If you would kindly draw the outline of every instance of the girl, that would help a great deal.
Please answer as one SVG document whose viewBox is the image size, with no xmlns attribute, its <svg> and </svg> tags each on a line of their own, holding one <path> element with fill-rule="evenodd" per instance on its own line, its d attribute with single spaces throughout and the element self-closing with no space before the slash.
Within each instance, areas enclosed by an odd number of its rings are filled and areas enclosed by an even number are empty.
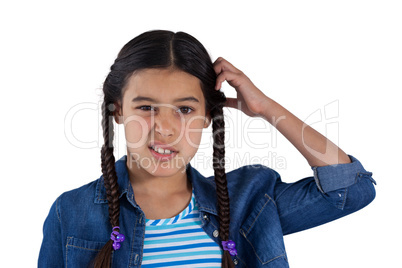
<svg viewBox="0 0 402 268">
<path fill-rule="evenodd" d="M 339 218 L 363 208 L 374 199 L 375 193 L 370 172 L 366 171 L 357 159 L 345 153 L 319 133 L 309 127 L 280 105 L 265 95 L 239 70 L 221 57 L 213 63 L 204 47 L 193 37 L 183 32 L 151 31 L 139 35 L 124 46 L 118 55 L 104 83 L 104 101 L 102 106 L 104 142 L 101 153 L 103 175 L 99 179 L 80 188 L 63 194 L 55 201 L 44 224 L 44 236 L 39 258 L 39 267 L 235 267 L 289 267 L 283 241 L 283 235 L 301 231 Z M 278 173 L 261 165 L 245 166 L 225 174 L 223 106 L 238 108 L 240 102 L 242 112 L 250 116 L 262 117 L 270 122 L 300 151 L 314 171 L 314 176 L 292 183 L 283 183 Z M 205 178 L 189 164 L 200 143 L 202 129 L 212 124 L 214 178 Z M 128 154 L 116 162 L 113 153 L 113 120 L 124 125 Z M 237 99 L 226 99 L 220 88 L 225 80 L 237 91 Z"/>
</svg>

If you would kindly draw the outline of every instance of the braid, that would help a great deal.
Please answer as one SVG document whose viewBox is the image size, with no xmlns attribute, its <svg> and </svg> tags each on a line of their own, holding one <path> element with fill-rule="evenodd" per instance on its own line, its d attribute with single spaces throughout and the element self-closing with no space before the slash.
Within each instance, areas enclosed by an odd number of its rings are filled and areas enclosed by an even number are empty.
<svg viewBox="0 0 402 268">
<path fill-rule="evenodd" d="M 225 154 L 224 137 L 225 132 L 224 127 L 224 123 L 222 106 L 218 106 L 211 113 L 213 120 L 212 124 L 213 138 L 213 164 L 215 179 L 216 186 L 218 207 L 219 223 L 219 234 L 221 241 L 229 241 L 230 210 L 230 206 L 225 169 L 225 162 L 224 158 Z M 222 258 L 222 267 L 235 267 L 229 253 L 226 249 Z"/>
<path fill-rule="evenodd" d="M 113 154 L 113 142 L 114 134 L 112 117 L 113 105 L 112 103 L 107 103 L 105 99 L 102 105 L 102 124 L 104 140 L 104 144 L 101 150 L 101 164 L 104 182 L 104 184 L 106 191 L 109 209 L 109 217 L 112 227 L 119 226 L 119 218 L 120 212 L 118 187 L 117 178 L 115 167 L 115 158 Z M 111 265 L 110 261 L 112 250 L 113 240 L 109 240 L 101 250 L 96 257 L 94 263 L 94 268 L 109 268 Z"/>
<path fill-rule="evenodd" d="M 107 104 L 104 102 L 102 109 L 103 117 L 102 122 L 102 126 L 104 130 L 104 139 L 105 143 L 102 148 L 101 152 L 102 166 L 102 172 L 104 175 L 104 183 L 106 190 L 109 207 L 109 212 L 110 222 L 113 227 L 119 225 L 119 216 L 120 212 L 119 207 L 119 195 L 118 190 L 117 177 L 115 167 L 115 158 L 113 152 L 114 149 L 113 144 L 114 132 L 113 127 L 112 114 L 109 106 L 114 104 Z"/>
</svg>

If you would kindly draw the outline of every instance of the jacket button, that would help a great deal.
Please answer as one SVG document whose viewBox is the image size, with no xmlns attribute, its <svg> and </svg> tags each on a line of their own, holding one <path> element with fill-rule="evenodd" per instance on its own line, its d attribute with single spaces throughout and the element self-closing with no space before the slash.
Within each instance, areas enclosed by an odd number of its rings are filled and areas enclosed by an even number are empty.
<svg viewBox="0 0 402 268">
<path fill-rule="evenodd" d="M 203 214 L 203 219 L 206 220 L 208 220 L 208 216 L 205 214 L 204 216 Z"/>
<path fill-rule="evenodd" d="M 213 235 L 216 239 L 219 235 L 219 231 L 218 230 L 215 230 L 213 231 Z"/>
</svg>

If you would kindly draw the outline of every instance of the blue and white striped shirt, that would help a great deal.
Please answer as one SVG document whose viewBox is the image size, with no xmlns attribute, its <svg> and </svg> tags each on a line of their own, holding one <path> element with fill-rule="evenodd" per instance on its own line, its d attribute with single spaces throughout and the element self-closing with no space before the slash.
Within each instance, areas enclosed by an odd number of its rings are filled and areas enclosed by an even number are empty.
<svg viewBox="0 0 402 268">
<path fill-rule="evenodd" d="M 221 267 L 222 252 L 220 248 L 204 231 L 201 227 L 200 215 L 195 200 L 193 192 L 191 201 L 187 208 L 175 217 L 169 219 L 151 220 L 146 220 L 145 236 L 143 254 L 142 267 L 187 267 L 191 264 L 191 267 Z"/>
</svg>

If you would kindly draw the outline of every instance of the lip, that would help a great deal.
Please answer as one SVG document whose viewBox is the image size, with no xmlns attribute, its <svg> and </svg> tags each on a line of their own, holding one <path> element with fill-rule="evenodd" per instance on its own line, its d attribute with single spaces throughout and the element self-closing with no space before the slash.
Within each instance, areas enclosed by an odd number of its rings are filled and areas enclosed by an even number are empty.
<svg viewBox="0 0 402 268">
<path fill-rule="evenodd" d="M 154 141 L 150 143 L 148 147 L 152 155 L 159 161 L 166 161 L 170 160 L 176 156 L 178 152 L 178 150 L 173 147 L 169 146 L 168 145 L 158 141 Z M 171 151 L 172 151 L 172 153 L 168 155 L 164 154 L 161 154 L 157 152 L 152 149 L 152 146 L 155 146 L 163 149 L 167 149 Z"/>
<path fill-rule="evenodd" d="M 168 145 L 158 141 L 154 141 L 150 143 L 148 147 L 151 148 L 152 146 L 156 146 L 163 149 L 167 149 L 171 151 L 173 151 L 177 153 L 179 151 L 173 147 L 169 146 Z"/>
<path fill-rule="evenodd" d="M 172 151 L 174 152 L 168 155 L 164 154 L 160 154 L 152 149 L 150 146 L 149 149 L 150 151 L 153 156 L 154 157 L 159 161 L 167 161 L 172 159 L 177 155 L 177 151 Z"/>
</svg>

